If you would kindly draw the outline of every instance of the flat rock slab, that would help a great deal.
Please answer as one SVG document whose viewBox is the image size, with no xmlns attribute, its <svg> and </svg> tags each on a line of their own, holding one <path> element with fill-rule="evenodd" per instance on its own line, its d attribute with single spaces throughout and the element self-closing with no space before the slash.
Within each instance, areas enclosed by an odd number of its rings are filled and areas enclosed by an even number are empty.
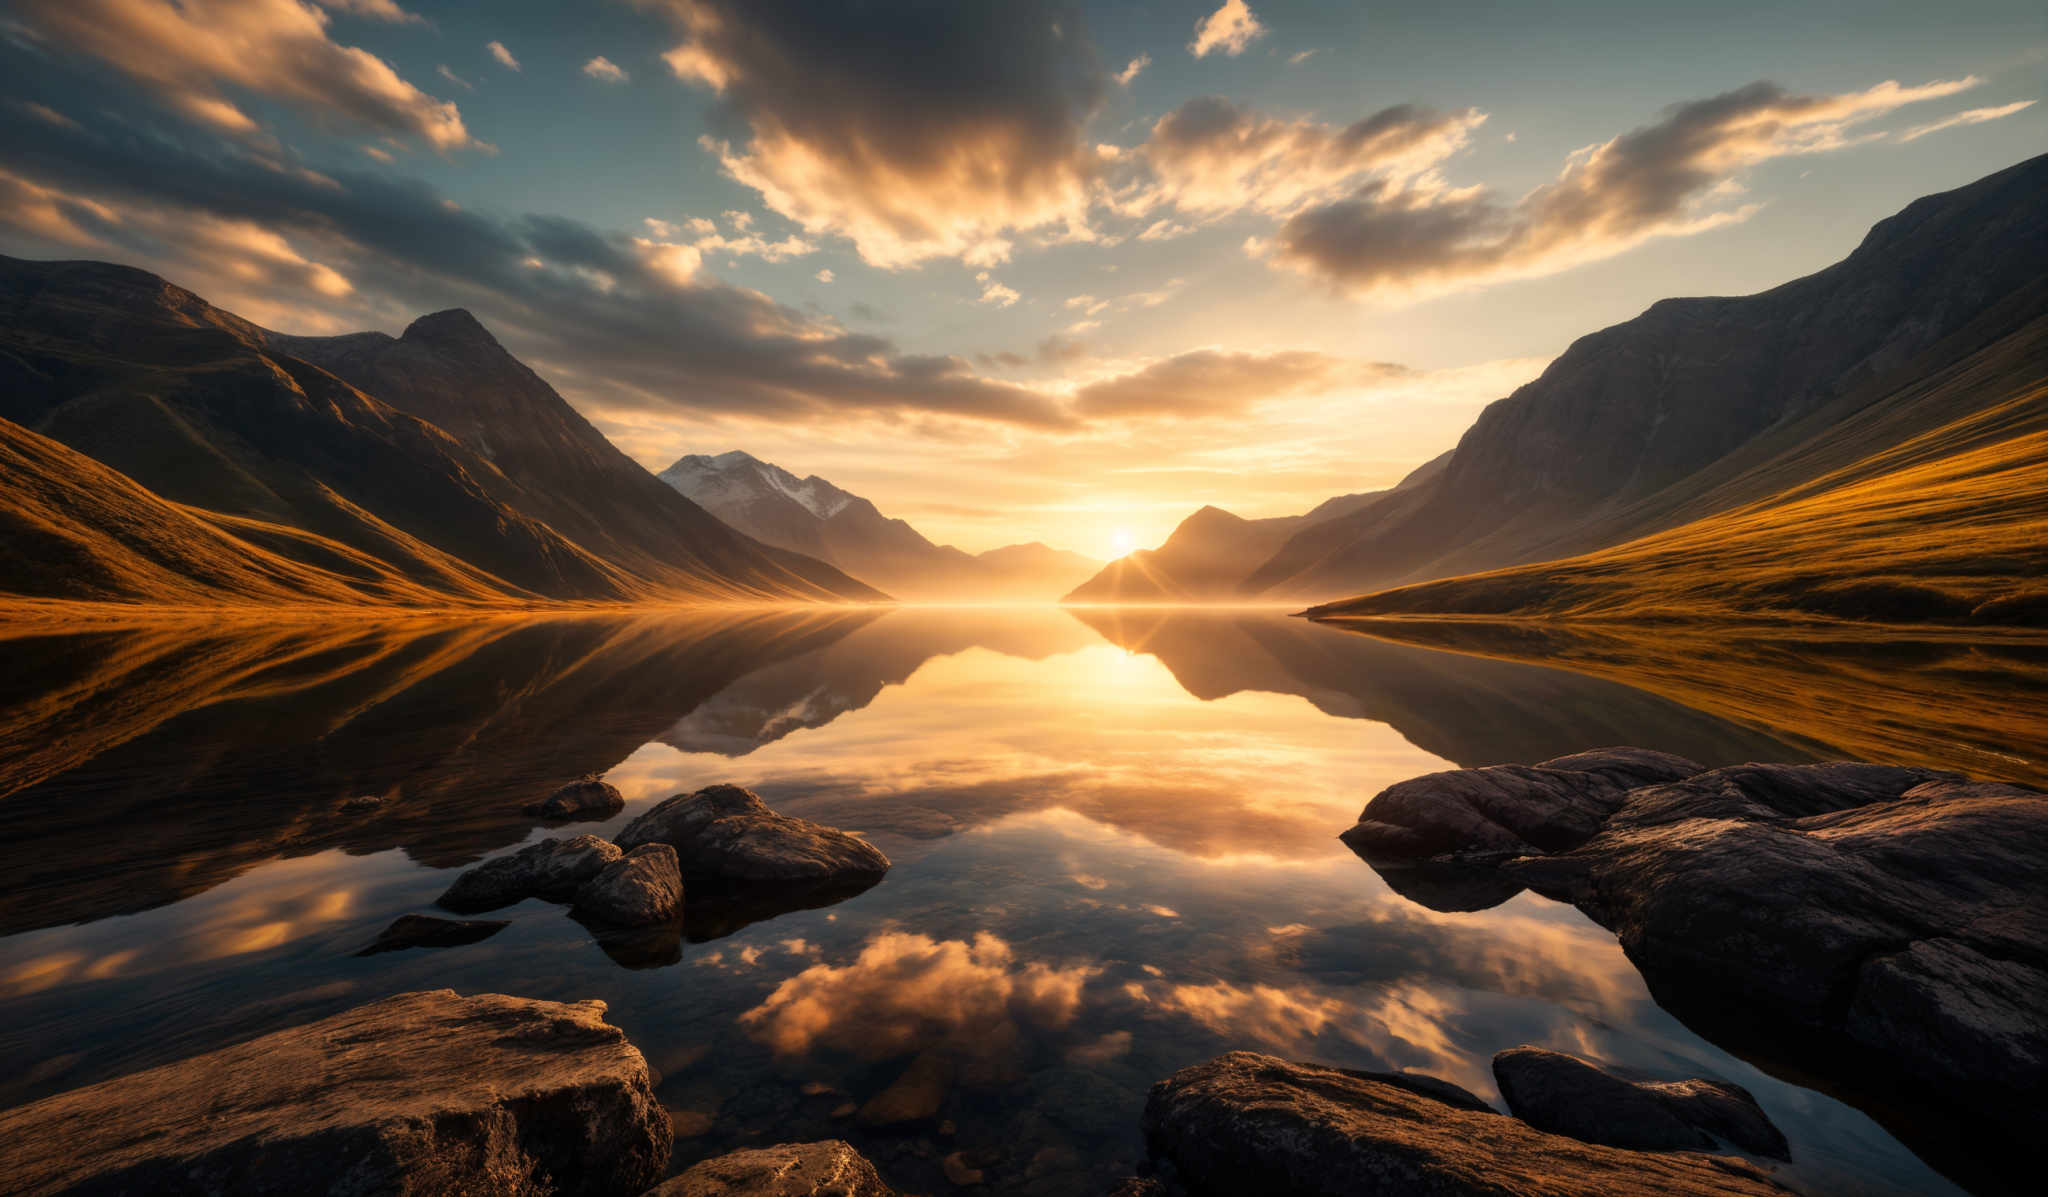
<svg viewBox="0 0 2048 1197">
<path fill-rule="evenodd" d="M 559 1003 L 440 990 L 399 995 L 211 1053 L 0 1112 L 0 1192 L 29 1194 L 549 1194 L 639 1194 L 662 1177 L 672 1144 L 670 1120 L 655 1098 L 645 1061 L 619 1029 L 605 1022 L 603 1002 Z"/>
<path fill-rule="evenodd" d="M 699 1163 L 649 1192 L 645 1197 L 897 1197 L 882 1180 L 872 1163 L 845 1141 L 829 1140 L 738 1151 Z"/>
<path fill-rule="evenodd" d="M 1782 1197 L 1789 1192 L 1745 1160 L 1704 1154 L 1630 1151 L 1545 1133 L 1518 1119 L 1471 1106 L 1477 1099 L 1447 1101 L 1406 1077 L 1347 1072 L 1246 1052 L 1233 1052 L 1180 1071 L 1151 1089 L 1143 1120 L 1151 1153 L 1172 1163 L 1182 1186 L 1202 1197 L 1256 1193 L 1284 1197 L 1353 1197 L 1364 1193 L 1419 1194 L 1435 1197 L 1618 1197 L 1643 1193 Z"/>
<path fill-rule="evenodd" d="M 666 843 L 676 850 L 685 880 L 710 879 L 734 883 L 855 881 L 879 879 L 891 867 L 887 857 L 863 839 L 841 830 L 771 811 L 758 795 L 738 786 L 716 785 L 688 795 L 673 795 L 630 822 L 617 836 L 617 844 L 626 851 L 647 843 Z"/>
<path fill-rule="evenodd" d="M 1491 1068 L 1511 1113 L 1536 1128 L 1588 1142 L 1638 1150 L 1716 1150 L 1723 1141 L 1742 1151 L 1789 1161 L 1788 1142 L 1747 1090 L 1734 1084 L 1700 1078 L 1665 1081 L 1630 1081 L 1577 1056 L 1525 1045 L 1495 1054 Z"/>
<path fill-rule="evenodd" d="M 599 837 L 586 834 L 564 839 L 548 837 L 517 851 L 485 861 L 463 872 L 435 904 L 463 914 L 495 909 L 535 897 L 567 901 L 580 886 L 623 855 L 619 847 Z"/>
<path fill-rule="evenodd" d="M 465 945 L 487 939 L 511 924 L 506 920 L 453 920 L 421 915 L 407 914 L 396 919 L 370 944 L 355 955 L 366 956 L 417 947 L 441 948 Z"/>
<path fill-rule="evenodd" d="M 550 820 L 603 820 L 624 809 L 624 797 L 616 788 L 592 774 L 564 785 L 540 802 L 523 807 L 522 813 Z"/>
</svg>

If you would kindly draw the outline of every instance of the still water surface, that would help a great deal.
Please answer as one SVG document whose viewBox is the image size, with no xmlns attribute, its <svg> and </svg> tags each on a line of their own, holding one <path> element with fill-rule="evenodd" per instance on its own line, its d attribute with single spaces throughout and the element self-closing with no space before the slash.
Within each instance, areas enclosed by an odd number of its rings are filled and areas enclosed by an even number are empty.
<svg viewBox="0 0 2048 1197">
<path fill-rule="evenodd" d="M 1137 1164 L 1145 1089 L 1175 1069 L 1236 1047 L 1357 1068 L 1429 1071 L 1498 1101 L 1487 1063 L 1498 1049 L 1537 1043 L 1662 1077 L 1710 1075 L 1746 1085 L 1790 1138 L 1797 1163 L 1780 1175 L 1813 1193 L 1957 1193 L 1868 1116 L 1717 1049 L 1657 1007 L 1611 937 L 1572 909 L 1524 893 L 1486 911 L 1438 912 L 1399 896 L 1334 838 L 1381 786 L 1434 769 L 1540 759 L 1607 744 L 1644 744 L 1715 764 L 1822 757 L 1828 746 L 1576 673 L 1384 642 L 1268 612 L 904 611 L 26 635 L 0 640 L 0 878 L 0 1107 L 192 1054 L 392 993 L 440 987 L 568 1000 L 598 997 L 652 1063 L 679 1132 L 677 1166 L 746 1144 L 848 1137 L 903 1191 L 948 1192 L 941 1159 L 956 1151 L 994 1193 L 1098 1193 Z M 425 912 L 462 866 L 548 833 L 518 809 L 585 771 L 603 773 L 630 801 L 620 817 L 570 829 L 608 835 L 659 798 L 722 781 L 756 788 L 774 808 L 863 832 L 896 862 L 882 884 L 835 905 L 760 918 L 694 916 L 684 945 L 601 945 L 556 905 L 522 903 L 498 936 L 459 948 L 353 955 L 399 914 Z M 850 1112 L 909 1074 L 938 1114 L 910 1130 L 871 1130 Z"/>
</svg>

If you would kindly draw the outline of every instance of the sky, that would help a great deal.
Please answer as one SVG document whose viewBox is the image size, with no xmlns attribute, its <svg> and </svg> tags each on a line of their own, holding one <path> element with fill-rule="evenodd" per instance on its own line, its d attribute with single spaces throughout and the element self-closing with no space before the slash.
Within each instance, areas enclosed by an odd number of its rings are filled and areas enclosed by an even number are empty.
<svg viewBox="0 0 2048 1197">
<path fill-rule="evenodd" d="M 2048 5 L 2016 3 L 1414 3 L 659 0 L 442 4 L 412 0 L 9 0 L 0 29 L 0 253 L 141 265 L 269 328 L 308 335 L 403 327 L 425 312 L 466 306 L 630 455 L 656 471 L 683 454 L 740 450 L 860 493 L 937 540 L 977 551 L 1032 539 L 1104 558 L 1159 539 L 1204 503 L 1252 517 L 1297 514 L 1334 495 L 1381 488 L 1454 445 L 1480 408 L 1533 378 L 1574 340 L 1672 295 L 1749 294 L 1839 260 L 1886 214 L 2048 150 Z"/>
</svg>

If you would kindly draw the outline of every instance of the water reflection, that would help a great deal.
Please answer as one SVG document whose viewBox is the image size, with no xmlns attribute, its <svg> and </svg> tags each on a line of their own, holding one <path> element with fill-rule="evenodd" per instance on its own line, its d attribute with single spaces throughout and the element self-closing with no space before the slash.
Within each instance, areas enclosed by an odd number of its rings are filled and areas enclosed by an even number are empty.
<svg viewBox="0 0 2048 1197">
<path fill-rule="evenodd" d="M 1383 642 L 1265 613 L 901 611 L 675 618 L 38 635 L 0 639 L 0 786 L 10 833 L 0 848 L 0 1105 L 29 1100 L 406 990 L 502 991 L 558 1000 L 598 997 L 648 1057 L 681 1131 L 678 1163 L 765 1141 L 851 1138 L 902 1191 L 944 1191 L 940 1159 L 961 1151 L 996 1193 L 1099 1192 L 1136 1162 L 1145 1089 L 1170 1071 L 1229 1048 L 1252 1046 L 1349 1067 L 1424 1069 L 1491 1095 L 1487 1061 L 1499 1048 L 1533 1042 L 1667 1075 L 1718 1075 L 1750 1087 L 1794 1142 L 1796 1178 L 1823 1191 L 1953 1192 L 1864 1114 L 1730 1055 L 1659 1008 L 1611 938 L 1570 909 L 1527 895 L 1472 895 L 1438 879 L 1380 881 L 1333 838 L 1377 788 L 1433 768 L 1542 759 L 1606 743 L 1638 743 L 1707 760 L 1799 759 L 1819 746 L 1599 677 Z M 460 866 L 547 833 L 521 806 L 591 770 L 621 788 L 626 810 L 575 829 L 609 836 L 661 797 L 724 780 L 752 786 L 776 808 L 865 832 L 897 865 L 866 892 L 755 908 L 693 892 L 682 926 L 631 939 L 593 933 L 538 900 L 492 914 L 512 925 L 482 941 L 431 951 L 354 955 L 401 914 L 426 913 Z"/>
</svg>

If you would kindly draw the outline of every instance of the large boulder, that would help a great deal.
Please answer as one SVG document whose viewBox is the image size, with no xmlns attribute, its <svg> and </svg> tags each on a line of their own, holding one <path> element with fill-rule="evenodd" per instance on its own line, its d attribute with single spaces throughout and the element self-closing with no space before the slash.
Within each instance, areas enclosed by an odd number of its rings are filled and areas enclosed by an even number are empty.
<svg viewBox="0 0 2048 1197">
<path fill-rule="evenodd" d="M 566 839 L 545 838 L 518 851 L 483 862 L 463 872 L 435 904 L 457 912 L 470 913 L 495 909 L 535 897 L 567 901 L 581 885 L 623 856 L 619 847 L 597 836 L 585 834 Z"/>
<path fill-rule="evenodd" d="M 524 807 L 522 813 L 553 821 L 590 820 L 606 819 L 622 810 L 625 804 L 624 798 L 617 789 L 594 774 L 588 774 L 560 787 L 543 800 Z"/>
<path fill-rule="evenodd" d="M 887 857 L 864 840 L 845 831 L 774 812 L 753 792 L 733 785 L 716 785 L 690 794 L 671 797 L 629 822 L 616 839 L 620 847 L 628 850 L 646 843 L 666 843 L 676 850 L 683 876 L 690 880 L 708 879 L 737 883 L 828 883 L 878 879 L 891 867 Z"/>
<path fill-rule="evenodd" d="M 1594 835 L 1634 788 L 1691 777 L 1704 771 L 1703 765 L 1669 754 L 1634 748 L 1609 748 L 1556 759 L 1534 766 L 1507 765 L 1433 773 L 1398 783 L 1377 794 L 1363 810 L 1357 823 L 1339 838 L 1367 860 L 1411 861 L 1446 854 L 1523 854 L 1572 848 Z"/>
<path fill-rule="evenodd" d="M 663 1175 L 672 1145 L 670 1120 L 654 1095 L 646 1062 L 617 1028 L 605 1022 L 603 1002 L 560 1003 L 441 990 L 400 995 L 191 1059 L 104 1082 L 0 1113 L 0 1192 L 47 1194 L 526 1194 L 603 1195 L 641 1192 Z"/>
<path fill-rule="evenodd" d="M 1529 1045 L 1497 1053 L 1492 1062 L 1493 1073 L 1511 1113 L 1538 1129 L 1588 1142 L 1638 1150 L 1714 1150 L 1723 1142 L 1748 1153 L 1784 1160 L 1791 1158 L 1786 1140 L 1748 1091 L 1731 1083 L 1695 1078 L 1663 1082 L 1639 1082 L 1626 1079 L 1578 1057 Z"/>
<path fill-rule="evenodd" d="M 1643 1193 L 1783 1196 L 1787 1192 L 1756 1167 L 1739 1159 L 1692 1153 L 1636 1152 L 1553 1135 L 1496 1112 L 1447 1082 L 1337 1070 L 1248 1052 L 1233 1052 L 1182 1070 L 1151 1088 L 1143 1120 L 1150 1152 L 1171 1164 L 1182 1186 L 1203 1197 L 1258 1193 L 1284 1197 L 1351 1197 L 1363 1193 L 1425 1194 L 1434 1197 L 1601 1197 Z"/>
<path fill-rule="evenodd" d="M 1615 796 L 1608 780 L 1585 782 L 1585 795 L 1560 797 L 1561 822 L 1578 823 L 1589 809 L 1610 808 L 1594 832 L 1573 843 L 1505 848 L 1497 826 L 1470 818 L 1469 787 L 1439 786 L 1449 808 L 1440 818 L 1404 817 L 1403 827 L 1476 828 L 1472 844 L 1422 854 L 1420 861 L 1485 870 L 1577 907 L 1614 933 L 1658 1002 L 1708 1038 L 1764 1067 L 1862 1106 L 1938 1168 L 1984 1192 L 2020 1191 L 2007 1180 L 2028 1168 L 2037 1127 L 2048 1124 L 2048 901 L 2048 794 L 1921 769 L 1839 762 L 1816 765 L 1744 765 L 1638 786 Z M 1381 850 L 1393 840 L 1372 832 Z M 1438 850 L 1442 838 L 1416 844 Z"/>
<path fill-rule="evenodd" d="M 883 1182 L 873 1164 L 843 1140 L 828 1140 L 737 1151 L 699 1163 L 650 1191 L 645 1197 L 895 1197 L 895 1192 Z"/>
<path fill-rule="evenodd" d="M 684 889 L 674 850 L 665 844 L 643 844 L 610 864 L 576 891 L 573 912 L 582 919 L 613 926 L 636 927 L 677 921 L 684 905 Z"/>
</svg>

